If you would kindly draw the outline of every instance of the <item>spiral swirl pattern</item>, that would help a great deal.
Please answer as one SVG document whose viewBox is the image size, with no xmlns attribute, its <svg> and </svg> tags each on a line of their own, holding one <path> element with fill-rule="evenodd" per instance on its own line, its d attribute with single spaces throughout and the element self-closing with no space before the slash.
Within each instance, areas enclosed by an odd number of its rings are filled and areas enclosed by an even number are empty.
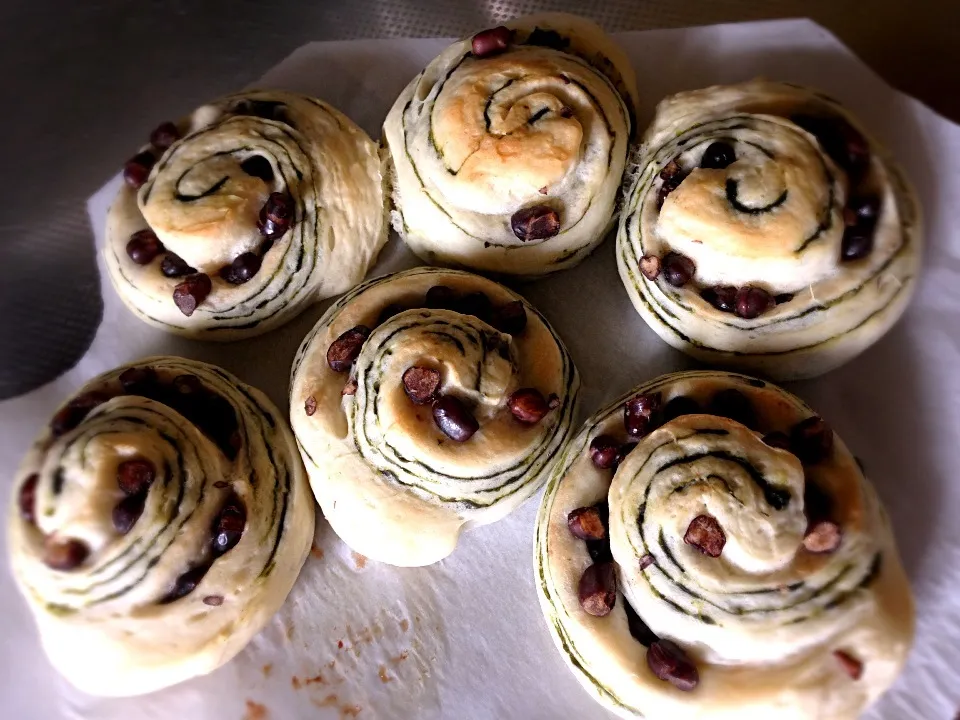
<svg viewBox="0 0 960 720">
<path fill-rule="evenodd" d="M 768 718 L 855 718 L 892 683 L 905 659 L 912 638 L 913 606 L 884 512 L 853 457 L 837 438 L 825 459 L 804 461 L 770 439 L 775 432 L 786 434 L 813 413 L 795 397 L 765 382 L 724 372 L 694 371 L 661 377 L 638 388 L 593 417 L 572 442 L 552 474 L 539 515 L 535 564 L 541 603 L 556 642 L 584 686 L 621 717 Z M 609 509 L 609 550 L 617 569 L 617 601 L 609 615 L 595 618 L 581 608 L 576 585 L 596 550 L 581 542 L 567 528 L 570 511 L 605 500 Z M 600 469 L 590 458 L 590 443 L 600 435 L 627 439 L 622 426 L 626 399 L 656 392 L 665 402 L 683 396 L 689 413 L 670 419 L 642 438 L 613 471 Z M 699 671 L 699 683 L 688 693 L 658 678 L 647 668 L 646 649 L 655 639 L 670 640 L 685 650 Z M 842 540 L 827 552 L 808 543 L 818 490 L 828 498 L 832 519 L 842 531 Z M 716 398 L 732 390 L 747 398 L 754 412 L 749 426 L 724 416 Z M 706 517 L 719 547 L 711 547 L 691 531 Z M 855 659 L 863 674 L 855 680 L 842 671 L 836 653 Z"/>
<path fill-rule="evenodd" d="M 229 96 L 199 108 L 176 126 L 184 137 L 162 152 L 140 190 L 123 185 L 108 215 L 105 257 L 111 280 L 130 309 L 145 321 L 171 332 L 214 340 L 232 340 L 255 335 L 283 324 L 313 302 L 346 291 L 363 278 L 386 240 L 381 168 L 377 146 L 346 116 L 318 99 L 279 91 L 255 91 Z M 175 287 L 197 272 L 210 278 L 209 294 L 202 294 L 192 312 L 175 302 Z M 145 229 L 159 242 L 159 250 L 138 258 L 127 246 Z M 263 227 L 270 213 L 282 214 L 278 224 Z"/>
<path fill-rule="evenodd" d="M 9 529 L 11 558 L 15 577 L 36 618 L 45 648 L 54 666 L 78 688 L 96 695 L 137 695 L 214 670 L 238 653 L 280 607 L 304 562 L 312 538 L 313 507 L 293 438 L 275 407 L 261 393 L 214 366 L 173 357 L 153 357 L 95 378 L 60 409 L 49 427 L 42 432 L 20 469 Z M 146 469 L 147 477 L 123 474 L 131 465 Z M 80 548 L 78 555 L 64 557 L 63 548 Z M 131 477 L 142 485 L 130 488 Z"/>
<path fill-rule="evenodd" d="M 569 431 L 580 383 L 569 354 L 537 310 L 498 284 L 467 273 L 419 268 L 370 281 L 336 303 L 303 342 L 292 369 L 291 419 L 316 497 L 335 531 L 349 546 L 366 556 L 396 565 L 422 565 L 436 562 L 452 552 L 463 527 L 490 523 L 506 515 L 537 490 L 557 458 Z M 417 405 L 408 395 L 402 378 L 410 367 L 425 367 L 438 373 L 438 397 L 456 397 L 476 420 L 479 430 L 459 443 L 440 430 L 429 403 Z M 334 372 L 326 359 L 328 349 L 343 332 L 357 326 L 373 327 L 349 372 Z M 508 406 L 509 398 L 526 386 L 534 388 L 544 397 L 557 396 L 553 406 L 540 421 L 527 424 L 516 420 Z M 510 334 L 496 329 L 495 308 L 520 301 L 526 316 L 526 325 Z M 438 286 L 450 289 L 459 299 L 442 308 L 425 306 L 428 290 Z M 494 309 L 493 317 L 481 308 L 468 308 L 465 303 L 482 292 Z M 395 313 L 383 319 L 386 308 Z"/>
<path fill-rule="evenodd" d="M 413 251 L 428 262 L 524 276 L 542 275 L 576 265 L 601 241 L 614 220 L 615 202 L 634 126 L 636 95 L 633 72 L 625 56 L 598 27 L 580 18 L 563 15 L 544 15 L 518 19 L 507 24 L 511 39 L 505 51 L 490 55 L 477 55 L 469 37 L 449 47 L 409 84 L 394 104 L 383 126 L 393 166 L 394 226 Z M 516 213 L 533 209 L 553 213 L 552 230 L 525 235 L 516 231 Z"/>
<path fill-rule="evenodd" d="M 913 193 L 882 147 L 864 135 L 857 121 L 835 101 L 809 89 L 783 83 L 758 81 L 679 94 L 663 101 L 645 137 L 645 151 L 625 204 L 618 236 L 618 271 L 639 314 L 671 345 L 707 362 L 760 372 L 781 379 L 816 376 L 847 361 L 881 337 L 901 315 L 913 291 L 920 255 L 920 221 Z M 672 275 L 669 260 L 677 253 L 692 262 L 690 277 Z"/>
</svg>

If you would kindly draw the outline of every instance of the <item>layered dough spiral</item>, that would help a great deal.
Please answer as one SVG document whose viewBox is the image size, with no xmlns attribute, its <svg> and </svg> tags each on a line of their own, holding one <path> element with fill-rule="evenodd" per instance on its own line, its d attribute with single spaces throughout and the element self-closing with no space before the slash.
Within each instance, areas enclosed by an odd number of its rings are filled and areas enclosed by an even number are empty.
<svg viewBox="0 0 960 720">
<path fill-rule="evenodd" d="M 109 211 L 104 252 L 110 278 L 126 305 L 142 319 L 167 331 L 208 340 L 233 340 L 256 335 L 283 324 L 313 302 L 344 292 L 364 278 L 386 240 L 388 226 L 384 204 L 381 164 L 377 145 L 345 115 L 318 99 L 280 91 L 253 91 L 232 95 L 202 106 L 177 124 L 166 123 L 153 134 L 164 147 L 150 146 L 126 164 L 125 183 Z M 177 296 L 179 285 L 191 279 L 186 305 Z"/>
<path fill-rule="evenodd" d="M 451 45 L 404 89 L 385 120 L 384 132 L 393 169 L 394 227 L 412 250 L 427 262 L 491 272 L 527 276 L 543 275 L 575 265 L 600 243 L 614 221 L 616 199 L 634 127 L 636 96 L 634 73 L 625 55 L 594 23 L 559 13 L 520 18 Z M 502 43 L 495 50 L 487 49 L 495 41 Z M 539 219 L 531 227 L 531 212 Z"/>
<path fill-rule="evenodd" d="M 18 472 L 9 524 L 9 546 L 14 577 L 36 619 L 44 647 L 54 667 L 79 689 L 94 695 L 119 696 L 143 694 L 214 670 L 237 654 L 282 605 L 306 557 L 313 536 L 314 507 L 300 458 L 284 418 L 263 394 L 215 366 L 174 357 L 152 357 L 95 378 L 63 406 L 37 440 Z"/>
<path fill-rule="evenodd" d="M 664 376 L 641 386 L 595 415 L 569 444 L 549 481 L 537 522 L 535 572 L 541 604 L 556 644 L 581 683 L 596 699 L 622 717 L 738 719 L 852 720 L 891 685 L 905 661 L 913 635 L 913 604 L 886 516 L 856 460 L 826 425 L 814 443 L 802 432 L 821 423 L 799 399 L 766 382 L 726 372 L 694 371 Z M 616 570 L 615 602 L 609 614 L 597 617 L 595 607 L 584 603 L 583 580 L 595 565 L 612 562 Z M 573 533 L 577 508 L 600 508 L 605 538 L 585 542 Z M 650 657 L 664 641 L 682 649 L 689 666 L 672 681 L 657 677 L 663 655 Z M 655 399 L 650 424 L 632 439 L 624 430 L 631 398 Z M 626 444 L 610 468 L 598 450 L 607 441 Z"/>
<path fill-rule="evenodd" d="M 290 419 L 316 496 L 332 528 L 354 551 L 397 566 L 420 566 L 438 561 L 452 553 L 462 529 L 494 522 L 509 513 L 540 488 L 568 436 L 579 390 L 579 377 L 566 349 L 541 315 L 520 297 L 494 282 L 464 272 L 419 268 L 370 281 L 336 302 L 305 339 L 293 364 Z M 404 385 L 410 368 L 419 368 L 434 379 L 435 386 L 415 403 Z M 464 418 L 453 418 L 453 430 L 463 430 L 473 417 L 475 431 L 466 440 L 442 429 L 438 415 L 448 420 L 447 403 L 452 401 Z M 331 367 L 330 356 L 343 338 L 355 337 L 353 361 Z M 531 418 L 523 414 L 538 404 L 541 410 Z M 517 404 L 522 397 L 533 405 Z"/>
<path fill-rule="evenodd" d="M 879 143 L 868 137 L 856 119 L 833 99 L 807 88 L 762 79 L 682 93 L 662 101 L 644 139 L 644 152 L 621 216 L 617 254 L 619 272 L 632 301 L 644 320 L 668 343 L 704 361 L 785 379 L 816 376 L 845 363 L 881 337 L 902 314 L 914 290 L 921 245 L 919 211 L 911 188 Z"/>
</svg>

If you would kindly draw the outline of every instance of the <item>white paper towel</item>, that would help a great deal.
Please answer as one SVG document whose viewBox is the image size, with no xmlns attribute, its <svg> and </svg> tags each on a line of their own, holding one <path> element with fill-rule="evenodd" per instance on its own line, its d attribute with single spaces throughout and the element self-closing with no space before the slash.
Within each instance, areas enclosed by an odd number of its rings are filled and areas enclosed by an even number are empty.
<svg viewBox="0 0 960 720">
<path fill-rule="evenodd" d="M 531 540 L 538 497 L 502 522 L 467 533 L 453 556 L 430 568 L 394 569 L 351 554 L 321 519 L 313 552 L 283 610 L 238 658 L 213 674 L 143 698 L 102 700 L 81 695 L 56 676 L 43 657 L 32 622 L 11 581 L 3 538 L 0 595 L 0 695 L 4 718 L 76 717 L 90 720 L 188 718 L 263 720 L 309 718 L 575 718 L 607 716 L 576 683 L 551 643 L 534 591 Z M 798 20 L 618 34 L 637 71 L 646 123 L 657 101 L 672 92 L 762 76 L 815 85 L 847 103 L 894 153 L 917 186 L 926 217 L 927 250 L 918 295 L 903 321 L 883 340 L 851 364 L 820 379 L 791 387 L 827 418 L 864 462 L 890 513 L 918 604 L 917 645 L 899 682 L 867 716 L 875 720 L 951 720 L 960 702 L 960 483 L 952 480 L 960 463 L 960 257 L 960 128 L 886 85 L 827 32 L 811 22 Z M 0 480 L 8 490 L 21 455 L 62 398 L 101 371 L 149 354 L 177 354 L 217 363 L 264 391 L 285 408 L 289 368 L 296 346 L 327 305 L 317 306 L 286 327 L 259 339 L 231 345 L 204 344 L 168 336 L 137 321 L 117 300 L 102 269 L 104 319 L 91 349 L 71 372 L 29 395 L 0 403 Z M 545 313 L 567 343 L 584 378 L 583 411 L 589 413 L 642 380 L 692 364 L 661 342 L 635 314 L 617 276 L 612 239 L 577 269 L 517 288 Z M 374 136 L 399 90 L 448 43 L 445 39 L 323 43 L 301 47 L 257 84 L 315 94 L 337 106 Z M 115 179 L 88 201 L 98 243 L 102 242 L 105 211 L 120 181 Z M 394 237 L 374 274 L 418 264 Z"/>
</svg>

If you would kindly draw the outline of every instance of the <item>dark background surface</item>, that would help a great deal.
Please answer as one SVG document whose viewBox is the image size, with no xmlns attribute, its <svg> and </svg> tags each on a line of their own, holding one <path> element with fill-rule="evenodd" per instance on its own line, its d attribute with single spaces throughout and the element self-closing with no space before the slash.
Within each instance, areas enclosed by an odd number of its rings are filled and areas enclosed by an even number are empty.
<svg viewBox="0 0 960 720">
<path fill-rule="evenodd" d="M 245 0 L 134 2 L 127 0 L 6 0 L 0 8 L 0 53 L 5 71 L 0 80 L 5 106 L 2 114 L 3 198 L 0 219 L 0 399 L 20 394 L 49 380 L 77 361 L 91 341 L 100 316 L 99 282 L 84 201 L 116 171 L 158 121 L 179 116 L 205 101 L 248 84 L 297 47 L 309 41 L 382 37 L 463 35 L 518 14 L 546 10 L 567 10 L 590 16 L 610 32 L 807 15 L 829 29 L 894 86 L 914 95 L 954 120 L 960 119 L 960 50 L 960 3 L 844 0 L 780 0 L 761 2 L 738 0 L 608 0 L 602 2 L 495 0 L 477 3 L 436 0 L 361 0 L 350 2 L 283 0 L 268 3 Z"/>
</svg>

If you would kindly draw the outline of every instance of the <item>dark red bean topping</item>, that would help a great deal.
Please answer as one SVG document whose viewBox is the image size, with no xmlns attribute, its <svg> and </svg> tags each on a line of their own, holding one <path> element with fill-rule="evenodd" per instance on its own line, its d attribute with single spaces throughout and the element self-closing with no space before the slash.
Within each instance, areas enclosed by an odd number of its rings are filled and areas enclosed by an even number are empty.
<svg viewBox="0 0 960 720">
<path fill-rule="evenodd" d="M 164 276 L 169 277 L 179 277 L 190 274 L 195 272 L 195 269 L 188 265 L 183 259 L 176 255 L 168 252 L 163 259 L 161 263 L 161 271 Z"/>
<path fill-rule="evenodd" d="M 684 396 L 678 396 L 671 399 L 665 406 L 662 414 L 664 423 L 668 422 L 680 416 L 701 413 L 702 411 L 698 403 L 690 397 Z"/>
<path fill-rule="evenodd" d="M 214 520 L 212 530 L 213 536 L 211 544 L 212 553 L 216 556 L 222 555 L 237 545 L 240 540 L 244 530 L 246 521 L 246 512 L 242 501 L 235 495 L 231 495 Z"/>
<path fill-rule="evenodd" d="M 642 556 L 639 561 L 639 566 L 642 571 L 654 564 L 655 558 L 651 554 L 647 553 Z"/>
<path fill-rule="evenodd" d="M 734 312 L 736 308 L 737 288 L 733 286 L 725 285 L 705 288 L 700 293 L 701 297 L 717 309 L 723 312 Z"/>
<path fill-rule="evenodd" d="M 722 528 L 716 519 L 708 515 L 699 515 L 692 520 L 688 527 L 684 537 L 684 542 L 695 547 L 702 553 L 713 558 L 720 557 L 726 538 Z"/>
<path fill-rule="evenodd" d="M 147 180 L 156 159 L 152 153 L 145 151 L 139 153 L 127 161 L 124 166 L 123 175 L 125 181 L 127 185 L 134 189 L 139 189 Z"/>
<path fill-rule="evenodd" d="M 180 138 L 180 133 L 176 125 L 172 122 L 167 121 L 160 124 L 150 133 L 150 143 L 158 149 L 165 150 L 168 148 Z"/>
<path fill-rule="evenodd" d="M 849 174 L 851 179 L 855 182 L 864 176 L 869 169 L 870 159 L 868 142 L 865 137 L 844 118 L 838 115 L 828 116 L 797 115 L 790 118 L 794 123 L 816 136 L 824 150 L 835 162 Z"/>
<path fill-rule="evenodd" d="M 129 394 L 137 395 L 146 390 L 154 388 L 159 380 L 156 371 L 150 367 L 132 367 L 125 370 L 120 374 L 118 379 L 124 391 Z"/>
<path fill-rule="evenodd" d="M 133 528 L 143 511 L 147 495 L 141 494 L 126 497 L 119 502 L 114 508 L 112 512 L 112 519 L 113 525 L 117 532 L 121 534 L 126 534 Z"/>
<path fill-rule="evenodd" d="M 700 167 L 707 169 L 724 169 L 736 161 L 736 155 L 733 147 L 728 143 L 721 141 L 717 141 L 710 144 L 706 149 L 701 159 Z"/>
<path fill-rule="evenodd" d="M 863 670 L 863 663 L 851 655 L 841 650 L 835 650 L 833 654 L 844 671 L 851 679 L 855 681 L 861 678 Z"/>
<path fill-rule="evenodd" d="M 650 669 L 658 679 L 668 682 L 681 691 L 688 692 L 694 690 L 699 681 L 697 668 L 684 651 L 674 642 L 664 639 L 658 639 L 649 645 L 646 655 L 647 663 Z"/>
<path fill-rule="evenodd" d="M 208 297 L 212 289 L 212 282 L 209 276 L 203 273 L 195 273 L 188 276 L 180 283 L 175 286 L 173 293 L 173 300 L 180 311 L 187 317 L 192 315 L 200 304 Z"/>
<path fill-rule="evenodd" d="M 848 200 L 847 209 L 853 212 L 854 222 L 849 224 L 866 223 L 875 224 L 879 216 L 880 212 L 881 201 L 879 197 L 874 195 L 853 196 Z"/>
<path fill-rule="evenodd" d="M 662 265 L 662 272 L 667 282 L 675 287 L 681 287 L 686 284 L 694 277 L 696 268 L 693 260 L 679 253 L 674 252 L 670 252 L 663 258 Z"/>
<path fill-rule="evenodd" d="M 527 324 L 527 315 L 522 301 L 517 300 L 505 304 L 498 307 L 494 310 L 491 324 L 499 331 L 513 336 L 521 334 L 524 330 Z"/>
<path fill-rule="evenodd" d="M 627 400 L 624 406 L 624 424 L 628 435 L 638 438 L 644 436 L 656 428 L 655 417 L 661 406 L 661 394 L 656 392 L 635 395 Z"/>
<path fill-rule="evenodd" d="M 222 606 L 224 599 L 222 595 L 208 595 L 203 598 L 203 604 L 210 606 Z"/>
<path fill-rule="evenodd" d="M 562 118 L 569 118 L 573 117 L 574 113 L 573 109 L 565 106 L 558 112 Z"/>
<path fill-rule="evenodd" d="M 790 293 L 781 293 L 776 295 L 774 299 L 776 304 L 784 304 L 789 302 L 794 299 L 794 294 Z"/>
<path fill-rule="evenodd" d="M 464 442 L 470 439 L 479 428 L 479 423 L 463 403 L 454 396 L 448 395 L 441 397 L 433 403 L 432 414 L 438 428 L 448 437 L 457 442 Z"/>
<path fill-rule="evenodd" d="M 118 486 L 123 493 L 128 496 L 143 495 L 155 479 L 155 468 L 153 463 L 145 458 L 134 458 L 122 462 L 118 465 L 116 473 Z"/>
<path fill-rule="evenodd" d="M 655 255 L 644 255 L 639 262 L 639 269 L 642 275 L 649 281 L 654 281 L 659 275 L 661 271 L 661 259 Z"/>
<path fill-rule="evenodd" d="M 263 236 L 272 240 L 282 236 L 292 225 L 295 210 L 292 198 L 288 194 L 277 192 L 270 194 L 259 215 L 258 228 Z"/>
<path fill-rule="evenodd" d="M 460 299 L 455 305 L 455 309 L 462 314 L 474 316 L 483 321 L 488 322 L 492 319 L 493 311 L 493 305 L 487 295 L 480 291 L 469 293 Z"/>
<path fill-rule="evenodd" d="M 841 260 L 846 261 L 859 260 L 869 255 L 873 248 L 874 240 L 874 225 L 867 223 L 859 223 L 846 228 L 841 243 Z"/>
<path fill-rule="evenodd" d="M 163 249 L 163 246 L 154 231 L 150 229 L 143 229 L 132 234 L 126 246 L 126 251 L 131 260 L 138 265 L 146 265 L 152 262 Z"/>
<path fill-rule="evenodd" d="M 306 398 L 304 405 L 305 414 L 308 416 L 311 416 L 315 414 L 317 407 L 317 402 L 315 397 L 311 395 Z"/>
<path fill-rule="evenodd" d="M 763 442 L 769 446 L 789 451 L 792 450 L 789 437 L 785 433 L 778 431 L 770 432 L 762 438 Z"/>
<path fill-rule="evenodd" d="M 401 380 L 406 394 L 413 403 L 420 405 L 432 403 L 438 393 L 441 382 L 440 373 L 436 369 L 418 366 L 412 366 L 403 373 Z"/>
<path fill-rule="evenodd" d="M 628 442 L 621 445 L 620 450 L 617 457 L 616 465 L 619 466 L 633 450 L 639 444 L 636 442 Z"/>
<path fill-rule="evenodd" d="M 608 615 L 615 606 L 617 590 L 616 568 L 614 562 L 593 563 L 584 572 L 579 582 L 578 593 L 580 604 L 584 611 L 593 616 L 600 617 Z"/>
<path fill-rule="evenodd" d="M 26 478 L 20 487 L 18 495 L 18 505 L 20 516 L 22 519 L 32 524 L 36 522 L 36 493 L 39 477 L 38 473 L 33 473 Z"/>
<path fill-rule="evenodd" d="M 54 437 L 58 437 L 76 428 L 94 408 L 110 399 L 105 393 L 98 391 L 88 391 L 72 399 L 55 414 L 50 424 L 51 431 Z"/>
<path fill-rule="evenodd" d="M 247 282 L 255 276 L 261 267 L 262 259 L 259 255 L 251 252 L 246 252 L 239 255 L 233 260 L 231 264 L 221 269 L 220 275 L 226 282 L 236 285 L 243 284 Z"/>
<path fill-rule="evenodd" d="M 199 378 L 194 375 L 188 374 L 183 374 L 175 377 L 172 382 L 173 388 L 182 395 L 190 395 L 204 392 L 204 387 Z"/>
<path fill-rule="evenodd" d="M 540 391 L 534 388 L 521 388 L 514 392 L 507 400 L 507 405 L 510 411 L 519 422 L 530 425 L 540 422 L 549 412 L 551 408 L 547 400 Z"/>
<path fill-rule="evenodd" d="M 807 530 L 803 539 L 803 546 L 809 552 L 819 554 L 831 553 L 838 549 L 842 540 L 842 530 L 838 524 L 829 520 L 823 520 L 813 523 Z"/>
<path fill-rule="evenodd" d="M 271 183 L 274 178 L 274 173 L 273 168 L 269 160 L 265 157 L 261 155 L 252 155 L 240 163 L 240 169 L 246 174 L 260 179 L 267 183 Z"/>
<path fill-rule="evenodd" d="M 515 236 L 522 241 L 541 240 L 557 235 L 560 230 L 560 218 L 556 210 L 546 205 L 537 205 L 519 210 L 511 216 L 511 228 Z"/>
<path fill-rule="evenodd" d="M 667 196 L 675 190 L 682 182 L 685 178 L 687 174 L 674 159 L 663 168 L 659 175 L 662 181 L 657 198 L 657 209 L 661 208 Z"/>
<path fill-rule="evenodd" d="M 735 312 L 740 317 L 746 319 L 754 319 L 773 307 L 775 303 L 773 297 L 764 289 L 754 286 L 746 285 L 737 290 Z"/>
<path fill-rule="evenodd" d="M 568 528 L 575 537 L 582 540 L 603 540 L 607 538 L 606 522 L 599 509 L 595 506 L 577 508 L 569 513 L 567 517 Z"/>
<path fill-rule="evenodd" d="M 800 422 L 793 427 L 790 434 L 792 449 L 803 464 L 816 464 L 829 457 L 832 452 L 834 443 L 833 431 L 821 417 L 813 416 Z"/>
<path fill-rule="evenodd" d="M 601 469 L 609 469 L 614 467 L 617 463 L 620 450 L 620 444 L 614 437 L 607 435 L 601 435 L 594 438 L 591 442 L 589 448 L 590 457 L 594 465 Z"/>
<path fill-rule="evenodd" d="M 158 604 L 168 604 L 185 596 L 192 592 L 201 581 L 210 568 L 210 564 L 204 564 L 192 568 L 179 576 L 175 581 L 174 586 L 168 594 L 158 600 Z"/>
<path fill-rule="evenodd" d="M 77 539 L 47 536 L 44 546 L 43 561 L 49 568 L 60 571 L 70 571 L 82 565 L 89 555 L 89 547 L 83 542 Z"/>
<path fill-rule="evenodd" d="M 494 28 L 485 30 L 478 33 L 472 38 L 471 47 L 473 54 L 478 57 L 487 57 L 505 51 L 510 43 L 512 35 L 512 31 L 504 26 L 499 26 Z"/>
<path fill-rule="evenodd" d="M 362 346 L 371 331 L 367 326 L 359 325 L 344 332 L 329 346 L 326 357 L 329 367 L 336 372 L 344 372 L 348 371 L 361 352 Z"/>
<path fill-rule="evenodd" d="M 456 292 L 449 287 L 442 285 L 436 285 L 427 290 L 425 297 L 425 304 L 427 308 L 436 309 L 453 309 L 456 303 Z"/>
<path fill-rule="evenodd" d="M 625 601 L 624 608 L 627 619 L 629 632 L 634 638 L 644 646 L 648 647 L 658 640 L 659 638 L 639 616 L 629 603 Z"/>
<path fill-rule="evenodd" d="M 391 303 L 384 307 L 379 314 L 376 323 L 377 327 L 398 314 L 408 309 L 401 305 L 395 303 Z"/>
<path fill-rule="evenodd" d="M 706 412 L 712 415 L 723 417 L 733 420 L 751 429 L 755 429 L 757 425 L 757 418 L 755 410 L 749 399 L 741 392 L 731 387 L 718 392 L 713 396 L 708 404 Z"/>
</svg>

